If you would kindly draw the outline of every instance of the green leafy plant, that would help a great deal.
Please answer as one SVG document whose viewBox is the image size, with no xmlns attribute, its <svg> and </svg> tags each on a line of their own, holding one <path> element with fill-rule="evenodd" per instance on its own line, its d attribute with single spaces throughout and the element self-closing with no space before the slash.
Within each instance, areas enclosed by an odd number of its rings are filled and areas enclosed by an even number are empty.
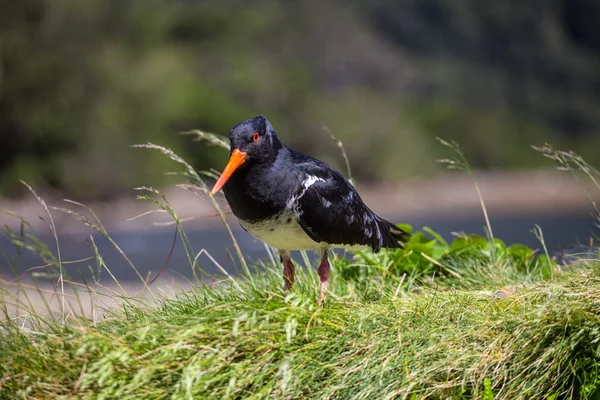
<svg viewBox="0 0 600 400">
<path fill-rule="evenodd" d="M 494 400 L 494 396 L 492 388 L 491 380 L 489 378 L 485 378 L 484 383 L 484 391 L 482 399 L 485 400 Z"/>
<path fill-rule="evenodd" d="M 413 232 L 413 228 L 405 224 L 397 225 L 412 234 L 409 241 L 405 243 L 404 248 L 394 249 L 384 249 L 377 253 L 367 250 L 354 252 L 352 260 L 346 263 L 339 263 L 337 271 L 343 278 L 358 281 L 363 281 L 378 276 L 388 279 L 395 280 L 403 276 L 409 276 L 413 278 L 419 278 L 436 275 L 440 278 L 447 277 L 460 277 L 461 271 L 455 266 L 463 264 L 467 260 L 478 265 L 483 269 L 499 261 L 509 264 L 511 269 L 528 274 L 538 274 L 545 279 L 550 278 L 555 264 L 546 254 L 540 254 L 535 250 L 521 244 L 514 244 L 507 246 L 502 240 L 495 238 L 492 242 L 476 234 L 461 234 L 450 243 L 443 239 L 440 234 L 425 226 L 422 231 Z"/>
</svg>

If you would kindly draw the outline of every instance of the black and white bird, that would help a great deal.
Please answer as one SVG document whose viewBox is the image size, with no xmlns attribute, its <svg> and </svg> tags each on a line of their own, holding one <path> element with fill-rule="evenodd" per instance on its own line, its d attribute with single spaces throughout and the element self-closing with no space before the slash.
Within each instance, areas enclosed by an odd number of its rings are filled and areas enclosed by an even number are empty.
<svg viewBox="0 0 600 400">
<path fill-rule="evenodd" d="M 290 257 L 290 250 L 317 250 L 322 258 L 318 270 L 320 280 L 319 306 L 325 298 L 330 270 L 328 251 L 332 248 L 360 249 L 369 247 L 376 252 L 383 248 L 399 248 L 408 238 L 408 234 L 390 222 L 378 216 L 365 205 L 351 183 L 340 173 L 325 163 L 292 149 L 281 143 L 273 127 L 265 117 L 257 116 L 233 127 L 230 131 L 230 159 L 212 190 L 213 196 L 222 188 L 229 206 L 243 228 L 258 239 L 279 250 L 284 269 L 283 273 L 286 290 L 290 290 L 294 283 L 294 266 Z"/>
</svg>

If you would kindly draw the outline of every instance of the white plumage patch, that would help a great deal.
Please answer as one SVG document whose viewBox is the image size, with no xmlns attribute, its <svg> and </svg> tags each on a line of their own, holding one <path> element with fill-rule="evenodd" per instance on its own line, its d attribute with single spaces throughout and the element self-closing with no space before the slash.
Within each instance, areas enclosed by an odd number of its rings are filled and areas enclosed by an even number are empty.
<svg viewBox="0 0 600 400">
<path fill-rule="evenodd" d="M 311 186 L 318 181 L 326 182 L 325 181 L 325 180 L 319 177 L 309 175 L 306 180 L 303 181 L 303 185 L 306 190 L 307 188 Z"/>
<path fill-rule="evenodd" d="M 240 220 L 240 224 L 251 234 L 258 239 L 272 247 L 279 249 L 298 250 L 312 250 L 320 247 L 318 243 L 311 239 L 300 225 L 295 214 L 291 210 L 287 210 L 274 219 L 252 223 Z"/>
<path fill-rule="evenodd" d="M 296 195 L 292 195 L 286 204 L 286 209 L 293 209 L 297 203 L 298 200 L 305 194 L 307 189 L 315 183 L 319 181 L 325 182 L 325 180 L 319 177 L 314 176 L 310 174 L 302 183 L 303 188 L 301 192 Z"/>
</svg>

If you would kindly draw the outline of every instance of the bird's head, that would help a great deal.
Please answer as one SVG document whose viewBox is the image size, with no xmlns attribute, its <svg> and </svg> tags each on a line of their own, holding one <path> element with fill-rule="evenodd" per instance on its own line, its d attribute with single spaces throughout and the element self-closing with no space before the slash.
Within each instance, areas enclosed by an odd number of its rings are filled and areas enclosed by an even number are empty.
<svg viewBox="0 0 600 400">
<path fill-rule="evenodd" d="M 230 159 L 211 192 L 214 195 L 222 188 L 235 171 L 241 168 L 245 168 L 258 163 L 263 163 L 276 158 L 278 150 L 283 147 L 270 123 L 264 116 L 257 116 L 235 126 L 231 129 L 229 134 L 230 142 Z"/>
</svg>

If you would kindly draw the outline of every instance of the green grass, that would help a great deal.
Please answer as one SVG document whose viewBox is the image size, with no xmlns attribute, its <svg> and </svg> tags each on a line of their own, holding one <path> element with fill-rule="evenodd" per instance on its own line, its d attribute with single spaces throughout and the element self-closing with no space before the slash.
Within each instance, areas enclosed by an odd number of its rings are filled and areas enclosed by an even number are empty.
<svg viewBox="0 0 600 400">
<path fill-rule="evenodd" d="M 293 292 L 284 293 L 281 267 L 270 252 L 268 260 L 254 269 L 246 261 L 232 236 L 241 267 L 237 279 L 225 272 L 215 282 L 198 267 L 197 253 L 166 198 L 157 190 L 143 187 L 141 198 L 155 202 L 159 209 L 171 215 L 193 271 L 195 288 L 177 292 L 176 297 L 161 297 L 153 281 L 137 272 L 147 298 L 134 298 L 117 282 L 92 241 L 97 267 L 93 281 L 78 285 L 65 273 L 51 210 L 67 212 L 108 238 L 117 250 L 121 250 L 92 211 L 79 203 L 69 203 L 89 213 L 89 217 L 73 209 L 53 208 L 36 196 L 47 212 L 47 220 L 56 240 L 56 255 L 38 240 L 24 220 L 20 232 L 5 233 L 23 251 L 36 251 L 58 278 L 42 309 L 36 309 L 28 299 L 24 285 L 18 287 L 25 296 L 17 297 L 0 287 L 0 308 L 4 310 L 4 320 L 0 322 L 0 398 L 77 398 L 184 399 L 201 398 L 420 399 L 548 399 L 579 398 L 600 399 L 600 259 L 595 255 L 580 256 L 569 266 L 558 266 L 545 249 L 541 229 L 534 231 L 540 239 L 541 252 L 519 245 L 508 246 L 494 236 L 487 217 L 488 238 L 462 234 L 449 243 L 429 228 L 414 233 L 404 249 L 356 252 L 351 258 L 335 258 L 327 303 L 317 307 L 318 276 L 308 255 L 303 252 Z M 81 295 L 104 286 L 99 277 L 102 271 L 118 292 L 109 296 L 123 301 L 121 305 L 104 311 L 104 318 L 84 317 Z M 168 149 L 148 144 L 182 165 L 199 190 L 209 192 L 197 171 Z M 562 167 L 573 161 L 584 162 L 571 153 L 560 153 L 546 145 L 544 155 L 560 158 Z M 461 153 L 458 159 L 444 161 L 474 175 Z M 587 176 L 595 183 L 598 170 L 579 168 Z M 51 304 L 59 304 L 59 312 L 49 316 Z M 64 301 L 70 286 L 74 294 L 73 301 Z M 33 273 L 34 290 L 42 291 Z M 16 303 L 18 315 L 8 310 Z M 455 143 L 444 142 L 457 151 Z M 216 145 L 224 145 L 210 136 Z"/>
<path fill-rule="evenodd" d="M 3 398 L 210 398 L 482 398 L 486 381 L 495 398 L 597 398 L 600 394 L 600 263 L 596 261 L 569 268 L 550 281 L 527 282 L 507 279 L 509 266 L 480 266 L 487 274 L 478 274 L 480 286 L 459 287 L 454 280 L 448 288 L 440 278 L 433 287 L 424 283 L 399 291 L 396 284 L 375 279 L 364 285 L 333 277 L 332 293 L 323 309 L 316 306 L 317 277 L 313 270 L 302 269 L 294 292 L 284 295 L 280 271 L 269 268 L 255 276 L 253 284 L 239 280 L 239 290 L 228 281 L 181 293 L 174 299 L 157 300 L 143 307 L 123 306 L 95 325 L 82 318 L 71 318 L 63 324 L 50 322 L 44 327 L 23 329 L 13 324 L 4 324 L 0 339 L 0 373 Z M 466 268 L 465 278 L 475 270 Z"/>
</svg>

